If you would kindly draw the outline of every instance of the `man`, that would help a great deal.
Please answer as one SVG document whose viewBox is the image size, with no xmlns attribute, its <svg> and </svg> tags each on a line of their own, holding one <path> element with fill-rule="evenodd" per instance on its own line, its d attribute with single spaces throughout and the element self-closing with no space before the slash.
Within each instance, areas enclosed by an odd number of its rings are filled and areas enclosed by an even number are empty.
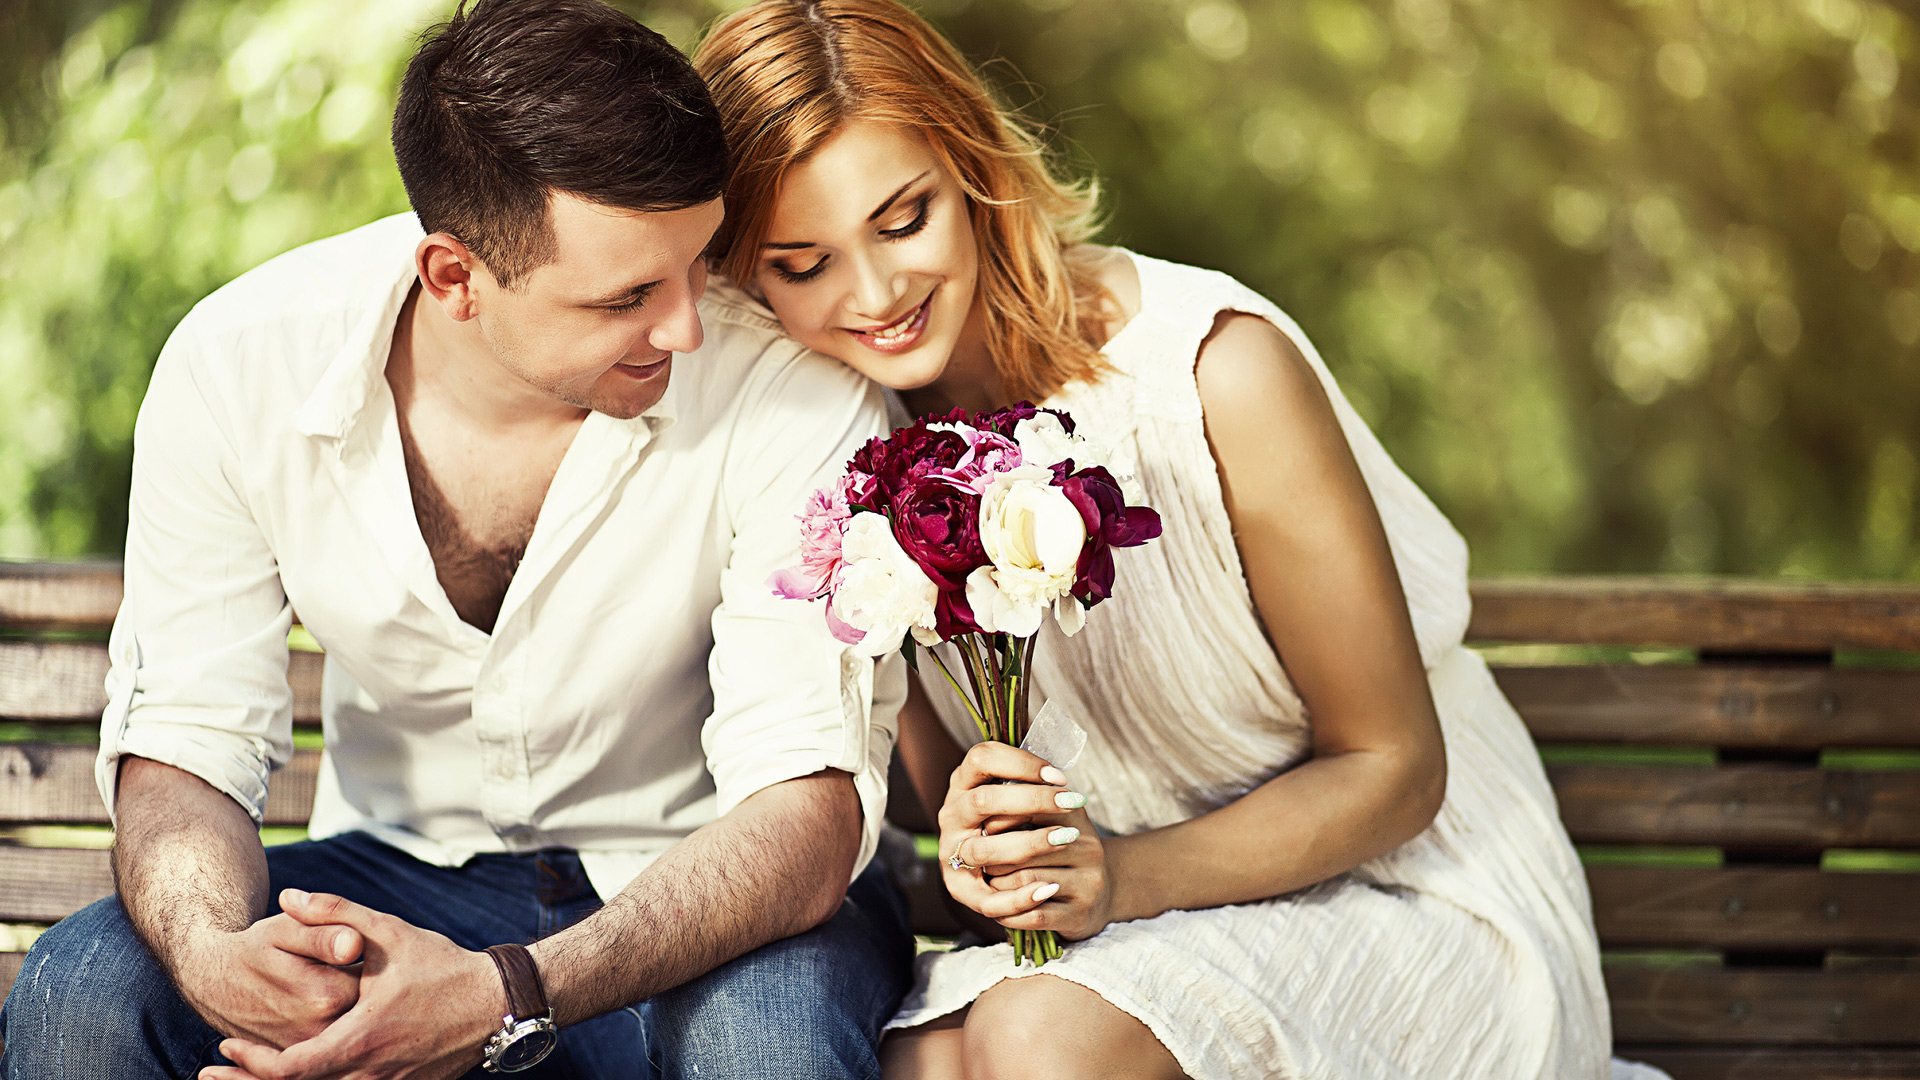
<svg viewBox="0 0 1920 1080">
<path fill-rule="evenodd" d="M 861 442 L 884 428 L 882 403 L 861 380 L 781 339 L 772 324 L 720 292 L 704 300 L 703 252 L 720 220 L 726 153 L 714 107 L 686 61 L 661 39 L 596 0 L 486 0 L 429 36 L 406 73 L 394 122 L 395 153 L 415 211 L 277 257 L 209 297 L 182 322 L 159 360 L 137 427 L 124 603 L 115 627 L 98 781 L 116 820 L 116 897 L 89 907 L 40 938 L 0 1014 L 5 1077 L 442 1077 L 531 1066 L 527 1076 L 877 1076 L 874 1041 L 905 989 L 911 946 L 897 898 L 866 863 L 875 843 L 901 680 L 834 643 L 811 607 L 774 598 L 764 581 L 797 554 L 796 512 Z M 328 651 L 323 706 L 327 740 L 309 841 L 263 851 L 257 832 L 270 768 L 292 754 L 285 641 L 294 612 Z"/>
</svg>

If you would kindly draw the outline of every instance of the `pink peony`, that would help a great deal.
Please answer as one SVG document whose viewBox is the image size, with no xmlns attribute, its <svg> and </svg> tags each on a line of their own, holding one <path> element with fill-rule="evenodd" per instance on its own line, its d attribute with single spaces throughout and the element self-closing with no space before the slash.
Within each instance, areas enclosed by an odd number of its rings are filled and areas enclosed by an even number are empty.
<svg viewBox="0 0 1920 1080">
<path fill-rule="evenodd" d="M 830 489 L 816 490 L 811 496 L 806 510 L 797 517 L 801 523 L 800 551 L 802 565 L 777 571 L 767 583 L 777 595 L 790 599 L 811 600 L 825 595 L 838 584 L 843 565 L 842 552 L 842 533 L 851 513 L 847 499 L 848 483 L 844 480 Z"/>
</svg>

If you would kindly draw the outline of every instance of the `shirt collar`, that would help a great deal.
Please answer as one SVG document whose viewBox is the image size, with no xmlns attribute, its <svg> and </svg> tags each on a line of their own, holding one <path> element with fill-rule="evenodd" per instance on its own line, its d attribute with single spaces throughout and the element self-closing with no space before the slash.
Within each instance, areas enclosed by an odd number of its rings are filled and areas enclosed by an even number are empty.
<svg viewBox="0 0 1920 1080">
<path fill-rule="evenodd" d="M 384 220 L 371 229 L 369 267 L 373 284 L 353 306 L 365 313 L 292 419 L 296 429 L 304 434 L 344 442 L 362 416 L 376 389 L 384 382 L 384 371 L 397 318 L 416 280 L 413 253 L 424 233 L 411 212 Z"/>
</svg>

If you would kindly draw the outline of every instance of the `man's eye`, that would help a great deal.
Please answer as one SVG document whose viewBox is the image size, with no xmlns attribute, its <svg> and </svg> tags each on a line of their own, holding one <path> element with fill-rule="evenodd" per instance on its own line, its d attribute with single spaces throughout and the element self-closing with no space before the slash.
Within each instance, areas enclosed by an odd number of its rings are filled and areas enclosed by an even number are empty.
<svg viewBox="0 0 1920 1080">
<path fill-rule="evenodd" d="M 605 306 L 601 309 L 613 313 L 622 313 L 635 310 L 642 307 L 654 289 L 654 285 L 650 284 L 641 288 L 631 299 L 619 304 Z"/>
<path fill-rule="evenodd" d="M 824 270 L 828 258 L 823 254 L 812 266 L 802 270 L 796 270 L 777 262 L 770 264 L 776 275 L 788 283 L 797 284 L 809 281 L 819 276 Z"/>
</svg>

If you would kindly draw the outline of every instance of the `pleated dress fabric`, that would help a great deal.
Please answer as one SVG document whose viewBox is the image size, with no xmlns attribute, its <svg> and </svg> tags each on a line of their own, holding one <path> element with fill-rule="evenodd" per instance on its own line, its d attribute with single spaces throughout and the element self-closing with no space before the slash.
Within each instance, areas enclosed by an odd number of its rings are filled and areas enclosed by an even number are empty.
<svg viewBox="0 0 1920 1080">
<path fill-rule="evenodd" d="M 1059 703 L 1091 736 L 1070 777 L 1100 828 L 1117 836 L 1176 823 L 1224 805 L 1309 756 L 1312 719 L 1259 626 L 1206 436 L 1194 371 L 1197 350 L 1223 310 L 1264 317 L 1292 339 L 1320 376 L 1385 524 L 1446 738 L 1450 777 L 1444 806 L 1430 829 L 1389 854 L 1317 886 L 1270 900 L 1115 924 L 1046 965 L 1044 972 L 1086 986 L 1146 1024 L 1195 1080 L 1281 1077 L 1315 1080 L 1602 1080 L 1609 1076 L 1610 1023 L 1585 881 L 1527 731 L 1478 656 L 1460 644 L 1469 619 L 1466 543 L 1433 504 L 1399 469 L 1346 400 L 1300 328 L 1268 300 L 1221 274 L 1135 255 L 1142 307 L 1103 350 L 1114 370 L 1093 384 L 1073 384 L 1052 399 L 1134 473 L 1166 527 L 1160 540 L 1116 553 L 1116 590 L 1072 639 L 1048 622 L 1034 662 L 1034 697 Z M 1001 944 L 922 955 L 915 987 L 890 1027 L 914 1026 L 960 1009 L 1002 978 L 1030 975 Z M 927 685 L 944 724 L 964 747 L 979 739 L 963 708 L 944 686 Z"/>
</svg>

